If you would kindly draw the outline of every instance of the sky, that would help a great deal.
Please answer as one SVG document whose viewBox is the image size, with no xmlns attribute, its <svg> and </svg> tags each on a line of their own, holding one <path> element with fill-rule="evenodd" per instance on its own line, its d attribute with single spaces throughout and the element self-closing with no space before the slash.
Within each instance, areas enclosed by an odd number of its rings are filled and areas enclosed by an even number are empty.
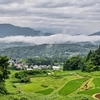
<svg viewBox="0 0 100 100">
<path fill-rule="evenodd" d="M 0 24 L 5 23 L 9 23 L 18 26 L 26 27 L 30 27 L 37 30 L 41 30 L 45 32 L 59 33 L 70 34 L 80 34 L 84 35 L 93 33 L 99 31 L 100 31 L 100 0 L 0 0 Z"/>
</svg>

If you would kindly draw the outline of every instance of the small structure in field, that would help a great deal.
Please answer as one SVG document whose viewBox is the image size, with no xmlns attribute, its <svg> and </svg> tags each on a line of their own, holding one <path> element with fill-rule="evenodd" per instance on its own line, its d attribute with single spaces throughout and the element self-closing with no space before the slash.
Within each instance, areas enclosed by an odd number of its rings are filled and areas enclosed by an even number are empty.
<svg viewBox="0 0 100 100">
<path fill-rule="evenodd" d="M 53 70 L 60 70 L 60 66 L 52 66 Z"/>
</svg>

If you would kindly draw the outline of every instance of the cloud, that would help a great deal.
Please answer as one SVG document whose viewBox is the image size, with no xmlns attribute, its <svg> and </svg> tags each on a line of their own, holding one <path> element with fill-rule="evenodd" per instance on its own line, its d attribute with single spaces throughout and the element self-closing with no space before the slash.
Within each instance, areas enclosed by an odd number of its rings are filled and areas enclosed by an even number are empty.
<svg viewBox="0 0 100 100">
<path fill-rule="evenodd" d="M 38 44 L 36 45 L 41 44 L 51 44 L 58 43 L 73 42 L 92 42 L 93 43 L 97 41 L 100 41 L 100 36 L 93 36 L 79 35 L 71 36 L 73 35 L 61 34 L 55 34 L 57 35 L 45 36 L 39 36 L 35 37 L 27 36 L 12 36 L 1 38 L 0 39 L 1 44 L 2 42 L 5 43 L 20 42 L 29 43 Z"/>
<path fill-rule="evenodd" d="M 96 31 L 100 30 L 100 22 L 100 0 L 62 0 L 0 0 L 0 23 L 10 23 L 19 26 L 26 26 L 34 28 L 40 30 L 54 32 L 62 32 L 67 29 L 64 28 L 66 27 L 76 27 L 77 31 L 73 28 L 70 30 L 66 31 L 70 34 L 71 34 L 73 30 L 73 34 L 88 34 L 92 32 L 92 33 Z"/>
<path fill-rule="evenodd" d="M 5 4 L 16 3 L 21 3 L 25 0 L 0 0 L 0 6 L 1 4 Z"/>
<path fill-rule="evenodd" d="M 68 7 L 72 6 L 85 7 L 94 6 L 96 3 L 100 3 L 100 1 L 98 0 L 93 1 L 95 0 L 87 0 L 89 1 L 85 0 L 81 0 L 81 2 L 78 0 L 71 0 L 73 1 L 69 0 L 64 1 L 66 0 L 63 1 L 59 0 L 42 0 L 40 1 L 36 0 L 38 1 L 34 3 L 34 6 L 40 8 L 53 8 L 66 7 L 67 6 Z"/>
</svg>

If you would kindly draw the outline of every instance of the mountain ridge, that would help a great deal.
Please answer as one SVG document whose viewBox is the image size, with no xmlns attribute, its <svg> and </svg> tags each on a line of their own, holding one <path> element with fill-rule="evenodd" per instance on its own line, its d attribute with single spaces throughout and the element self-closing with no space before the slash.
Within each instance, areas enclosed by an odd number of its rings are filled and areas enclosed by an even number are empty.
<svg viewBox="0 0 100 100">
<path fill-rule="evenodd" d="M 48 36 L 53 34 L 54 33 L 44 32 L 37 30 L 32 29 L 34 28 L 27 27 L 23 27 L 17 26 L 10 24 L 3 23 L 5 24 L 0 24 L 0 37 L 11 36 L 23 35 L 26 36 Z"/>
<path fill-rule="evenodd" d="M 88 36 L 96 36 L 94 35 L 100 36 L 100 31 L 93 33 Z"/>
<path fill-rule="evenodd" d="M 24 27 L 18 26 L 12 24 L 6 23 L 2 23 L 4 24 L 0 24 L 0 37 L 11 36 L 23 35 L 26 36 L 49 36 L 55 34 L 57 33 L 42 32 L 44 31 L 42 31 L 33 29 L 33 28 L 28 27 Z M 97 31 L 97 32 L 90 34 L 87 36 L 92 36 L 96 35 L 100 36 L 100 31 Z M 81 34 L 77 34 L 75 35 L 79 35 Z"/>
</svg>

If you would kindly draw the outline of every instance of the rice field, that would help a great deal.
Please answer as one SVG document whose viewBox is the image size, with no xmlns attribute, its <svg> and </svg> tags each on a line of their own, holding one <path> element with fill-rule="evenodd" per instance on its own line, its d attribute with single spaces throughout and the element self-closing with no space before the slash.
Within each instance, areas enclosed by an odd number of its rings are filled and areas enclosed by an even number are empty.
<svg viewBox="0 0 100 100">
<path fill-rule="evenodd" d="M 14 77 L 14 71 L 10 76 L 10 78 L 6 80 L 6 87 L 9 93 L 11 93 L 16 94 L 16 96 L 14 94 L 14 98 L 18 98 L 18 96 L 17 95 L 26 94 L 26 95 L 28 94 L 31 96 L 28 98 L 35 98 L 34 96 L 36 96 L 40 95 L 40 98 L 44 100 L 46 100 L 42 98 L 45 96 L 48 98 L 50 98 L 51 95 L 52 97 L 52 99 L 45 99 L 48 100 L 53 100 L 53 98 L 55 98 L 54 100 L 75 100 L 73 99 L 67 99 L 65 98 L 79 97 L 79 96 L 83 98 L 83 96 L 91 98 L 90 100 L 95 100 L 91 97 L 95 94 L 98 93 L 100 93 L 100 76 L 99 72 L 83 73 L 79 71 L 55 71 L 57 72 L 52 72 L 54 73 L 53 75 L 41 76 L 36 76 L 31 78 L 31 82 L 29 83 L 18 83 L 14 82 L 14 83 L 12 82 L 17 80 Z M 89 81 L 88 88 L 82 89 L 88 81 Z M 6 97 L 7 96 L 4 96 L 4 100 L 7 100 Z M 3 96 L 0 96 L 0 100 L 2 97 Z M 23 97 L 19 96 L 22 98 L 24 98 Z M 39 99 L 38 99 L 35 100 L 41 100 Z M 9 98 L 11 97 L 9 96 L 8 96 Z M 26 97 L 25 95 L 23 96 Z M 28 99 L 31 100 L 33 99 Z M 90 81 L 88 80 L 92 80 Z M 56 98 L 55 96 L 56 94 Z M 12 98 L 11 100 L 13 100 Z M 33 97 L 32 95 L 33 94 Z"/>
</svg>

